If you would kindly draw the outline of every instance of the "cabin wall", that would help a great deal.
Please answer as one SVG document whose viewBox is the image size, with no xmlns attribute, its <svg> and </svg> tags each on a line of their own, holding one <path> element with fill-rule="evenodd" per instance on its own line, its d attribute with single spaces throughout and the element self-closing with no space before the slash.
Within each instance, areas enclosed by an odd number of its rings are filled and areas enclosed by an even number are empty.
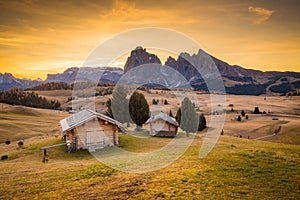
<svg viewBox="0 0 300 200">
<path fill-rule="evenodd" d="M 154 136 L 171 137 L 175 137 L 177 133 L 178 127 L 174 125 L 169 123 L 170 122 L 164 122 L 166 121 L 160 119 L 155 121 L 151 123 L 150 124 L 150 135 Z"/>
<path fill-rule="evenodd" d="M 177 127 L 172 124 L 170 124 L 170 123 L 160 119 L 157 120 L 151 123 L 151 129 L 158 131 L 176 131 L 177 129 Z"/>
<path fill-rule="evenodd" d="M 168 128 L 167 123 L 163 120 L 159 119 L 153 122 L 151 122 L 151 126 L 153 130 L 157 131 L 164 130 L 168 130 Z"/>
<path fill-rule="evenodd" d="M 98 122 L 99 126 L 103 129 L 106 136 L 107 137 L 111 138 L 111 140 L 113 143 L 114 144 L 118 144 L 118 127 L 117 125 L 106 122 L 105 121 L 100 119 L 99 121 L 98 119 Z"/>
<path fill-rule="evenodd" d="M 87 137 L 87 131 L 93 129 L 101 130 L 104 132 L 106 139 L 112 143 L 113 144 L 118 144 L 118 126 L 110 123 L 107 123 L 103 120 L 99 119 L 95 119 L 79 126 L 74 129 L 67 132 L 66 135 L 66 140 L 70 140 L 72 142 L 70 143 L 75 143 L 77 136 L 77 149 L 87 149 L 87 143 L 86 145 Z"/>
<path fill-rule="evenodd" d="M 172 125 L 174 124 L 169 124 L 169 131 L 177 131 L 178 127 L 177 129 L 177 126 Z"/>
</svg>

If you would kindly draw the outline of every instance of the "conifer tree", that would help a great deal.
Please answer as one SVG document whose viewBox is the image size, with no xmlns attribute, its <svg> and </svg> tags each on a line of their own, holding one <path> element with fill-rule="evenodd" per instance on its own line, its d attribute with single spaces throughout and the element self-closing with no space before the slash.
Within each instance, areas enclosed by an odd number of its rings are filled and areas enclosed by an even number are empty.
<svg viewBox="0 0 300 200">
<path fill-rule="evenodd" d="M 179 125 L 180 125 L 181 121 L 181 108 L 178 108 L 175 118 Z"/>
<path fill-rule="evenodd" d="M 194 109 L 194 107 L 191 101 L 186 97 L 183 101 L 181 107 L 181 129 L 185 131 L 188 138 L 191 131 L 192 132 L 196 132 L 198 127 L 199 121 L 198 121 L 199 116 L 196 113 Z"/>
<path fill-rule="evenodd" d="M 143 94 L 135 91 L 130 98 L 129 103 L 129 111 L 132 121 L 137 125 L 137 129 L 138 129 L 149 119 L 150 115 L 149 110 L 149 106 Z"/>
</svg>

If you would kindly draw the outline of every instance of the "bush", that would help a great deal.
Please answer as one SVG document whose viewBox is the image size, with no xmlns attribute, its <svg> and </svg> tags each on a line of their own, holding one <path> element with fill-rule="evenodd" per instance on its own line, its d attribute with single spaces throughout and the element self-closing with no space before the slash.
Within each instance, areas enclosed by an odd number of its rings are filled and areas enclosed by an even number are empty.
<svg viewBox="0 0 300 200">
<path fill-rule="evenodd" d="M 153 98 L 152 103 L 153 105 L 157 105 L 159 103 L 154 99 Z"/>
<path fill-rule="evenodd" d="M 7 145 L 11 144 L 11 141 L 10 140 L 6 140 L 5 143 Z"/>
<path fill-rule="evenodd" d="M 1 160 L 5 160 L 8 159 L 8 155 L 3 155 L 2 157 L 1 155 Z"/>
<path fill-rule="evenodd" d="M 206 119 L 202 113 L 199 117 L 199 120 L 198 131 L 201 131 L 205 129 L 206 127 Z"/>
<path fill-rule="evenodd" d="M 241 114 L 244 118 L 246 114 L 244 110 L 242 110 L 241 113 Z"/>
<path fill-rule="evenodd" d="M 23 141 L 19 141 L 18 144 L 18 145 L 20 148 L 23 147 L 24 143 Z"/>
<path fill-rule="evenodd" d="M 240 114 L 237 118 L 237 121 L 241 122 L 240 121 L 242 120 Z"/>
</svg>

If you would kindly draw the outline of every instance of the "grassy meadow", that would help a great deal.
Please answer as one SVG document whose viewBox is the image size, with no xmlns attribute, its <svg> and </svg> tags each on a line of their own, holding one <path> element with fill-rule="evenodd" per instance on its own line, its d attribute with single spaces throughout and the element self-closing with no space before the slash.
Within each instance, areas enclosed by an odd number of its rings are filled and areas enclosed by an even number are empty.
<svg viewBox="0 0 300 200">
<path fill-rule="evenodd" d="M 81 151 L 74 153 L 66 153 L 64 146 L 49 150 L 49 163 L 42 164 L 42 152 L 38 149 L 42 146 L 61 142 L 59 138 L 52 138 L 47 141 L 30 144 L 12 154 L 9 160 L 1 161 L 0 168 L 1 180 L 0 199 L 51 199 L 55 198 L 74 199 L 190 199 L 298 199 L 300 194 L 300 146 L 280 144 L 222 136 L 213 151 L 203 159 L 198 158 L 199 150 L 202 140 L 202 136 L 197 136 L 193 143 L 183 156 L 170 165 L 157 171 L 140 174 L 134 174 L 122 172 L 112 169 L 100 163 L 86 151 Z M 129 135 L 120 135 L 120 147 L 131 152 L 138 139 Z M 140 152 L 145 152 L 159 148 L 166 138 L 156 138 L 144 143 Z"/>
<path fill-rule="evenodd" d="M 224 133 L 210 154 L 203 159 L 199 159 L 199 151 L 205 135 L 205 130 L 197 133 L 192 144 L 182 156 L 170 165 L 159 170 L 140 174 L 128 173 L 118 171 L 102 164 L 86 151 L 79 151 L 75 153 L 67 153 L 64 146 L 47 150 L 49 160 L 45 165 L 42 161 L 43 153 L 39 147 L 65 142 L 61 139 L 61 131 L 58 125 L 60 119 L 65 118 L 69 114 L 59 111 L 38 109 L 0 104 L 0 155 L 8 155 L 8 159 L 0 162 L 0 199 L 300 199 L 300 147 L 299 132 L 300 128 L 299 107 L 299 99 L 289 99 L 285 97 L 270 97 L 266 100 L 262 97 L 249 97 L 247 103 L 244 103 L 245 96 L 229 95 L 225 104 L 233 103 L 236 112 L 230 113 L 228 106 L 224 129 Z M 119 147 L 125 150 L 138 153 L 154 151 L 164 146 L 173 139 L 148 137 L 146 132 L 135 132 L 132 125 L 125 135 L 119 135 Z M 169 104 L 157 107 L 150 105 L 154 109 L 171 110 L 175 114 L 178 103 L 172 94 L 165 94 L 163 98 L 168 98 Z M 241 109 L 244 109 L 249 116 L 248 120 L 243 119 L 241 123 L 233 120 Z M 255 115 L 250 112 L 258 105 L 262 111 L 271 109 L 274 113 L 263 115 Z M 200 108 L 205 114 L 209 123 L 210 104 L 203 103 Z M 253 140 L 258 137 L 272 135 L 275 129 L 282 125 L 280 133 L 274 136 L 260 140 Z M 103 104 L 107 97 L 97 97 L 96 101 L 101 110 L 106 109 Z M 155 95 L 145 93 L 149 104 Z M 199 94 L 198 99 L 204 102 L 207 97 Z M 24 147 L 17 146 L 20 140 L 24 141 Z M 8 139 L 12 142 L 8 146 L 4 142 Z M 279 120 L 271 120 L 275 116 Z M 51 96 L 50 92 L 47 96 Z"/>
</svg>

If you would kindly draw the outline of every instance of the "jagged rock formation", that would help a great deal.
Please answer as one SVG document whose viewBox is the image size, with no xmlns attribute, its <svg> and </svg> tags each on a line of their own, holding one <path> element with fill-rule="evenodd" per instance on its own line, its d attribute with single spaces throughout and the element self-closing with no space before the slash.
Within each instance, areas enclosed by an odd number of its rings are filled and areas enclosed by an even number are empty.
<svg viewBox="0 0 300 200">
<path fill-rule="evenodd" d="M 154 54 L 151 54 L 146 51 L 146 49 L 144 49 L 141 47 L 136 47 L 136 49 L 132 51 L 131 52 L 130 56 L 127 59 L 126 63 L 124 67 L 124 71 L 125 73 L 132 69 L 133 68 L 139 66 L 143 64 L 154 63 L 161 64 L 161 62 L 159 58 Z"/>
</svg>

